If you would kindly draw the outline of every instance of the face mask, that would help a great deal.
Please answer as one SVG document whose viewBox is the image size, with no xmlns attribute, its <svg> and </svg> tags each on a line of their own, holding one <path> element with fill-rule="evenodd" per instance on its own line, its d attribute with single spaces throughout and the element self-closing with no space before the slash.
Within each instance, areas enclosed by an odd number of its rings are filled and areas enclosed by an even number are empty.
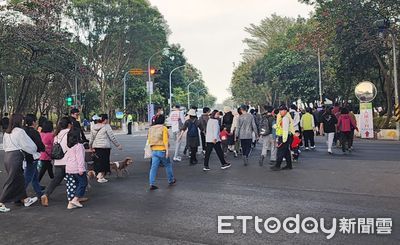
<svg viewBox="0 0 400 245">
<path fill-rule="evenodd" d="M 160 111 L 160 115 L 163 115 L 164 113 L 164 111 Z"/>
</svg>

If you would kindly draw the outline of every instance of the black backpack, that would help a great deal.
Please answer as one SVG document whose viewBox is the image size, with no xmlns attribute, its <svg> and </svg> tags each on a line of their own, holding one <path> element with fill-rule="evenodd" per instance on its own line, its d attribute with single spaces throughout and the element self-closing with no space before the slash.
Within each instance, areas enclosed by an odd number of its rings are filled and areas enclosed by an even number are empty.
<svg viewBox="0 0 400 245">
<path fill-rule="evenodd" d="M 190 121 L 188 126 L 188 130 L 187 135 L 190 137 L 197 137 L 198 135 L 198 129 L 194 122 Z"/>
<path fill-rule="evenodd" d="M 51 158 L 55 160 L 59 160 L 64 158 L 66 152 L 64 152 L 62 147 L 60 143 L 59 142 L 55 142 L 57 143 L 54 143 L 51 154 Z M 67 133 L 61 138 L 61 142 L 65 136 Z"/>
<path fill-rule="evenodd" d="M 264 115 L 263 116 L 260 122 L 259 129 L 260 132 L 258 133 L 262 136 L 266 136 L 270 134 L 271 134 L 271 124 L 273 124 L 269 122 L 268 116 Z"/>
</svg>

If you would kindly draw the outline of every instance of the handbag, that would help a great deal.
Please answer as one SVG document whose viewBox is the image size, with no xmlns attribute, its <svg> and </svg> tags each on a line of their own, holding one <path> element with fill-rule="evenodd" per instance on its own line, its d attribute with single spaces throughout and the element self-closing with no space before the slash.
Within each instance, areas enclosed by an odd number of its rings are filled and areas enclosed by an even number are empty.
<svg viewBox="0 0 400 245">
<path fill-rule="evenodd" d="M 150 159 L 152 156 L 152 152 L 151 147 L 148 140 L 147 139 L 146 144 L 144 150 L 144 159 Z"/>
<path fill-rule="evenodd" d="M 22 163 L 22 167 L 24 171 L 25 170 L 27 166 L 26 155 L 22 149 L 19 149 L 19 150 L 23 156 L 24 158 Z M 10 141 L 15 148 L 20 148 L 16 146 L 13 142 L 11 138 L 11 135 L 9 134 L 8 133 Z"/>
<path fill-rule="evenodd" d="M 65 152 L 64 152 L 62 147 L 60 143 L 60 142 L 57 141 L 53 146 L 51 154 L 51 158 L 57 160 L 63 159 L 67 151 Z M 61 138 L 61 143 L 63 139 L 67 133 Z"/>
</svg>

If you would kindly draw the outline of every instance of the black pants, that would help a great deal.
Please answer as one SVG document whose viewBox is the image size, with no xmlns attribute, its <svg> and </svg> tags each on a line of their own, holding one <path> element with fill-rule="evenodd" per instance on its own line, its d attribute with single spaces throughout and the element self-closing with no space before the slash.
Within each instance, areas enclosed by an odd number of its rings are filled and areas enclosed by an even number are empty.
<svg viewBox="0 0 400 245">
<path fill-rule="evenodd" d="M 347 132 L 341 132 L 341 139 L 342 151 L 345 152 L 348 148 L 346 147 L 351 147 L 352 141 L 352 135 L 351 131 Z"/>
<path fill-rule="evenodd" d="M 292 149 L 293 153 L 293 158 L 294 160 L 298 160 L 300 154 L 299 151 L 299 147 L 294 148 Z"/>
<path fill-rule="evenodd" d="M 202 132 L 200 133 L 202 146 L 203 151 L 206 151 L 206 147 L 207 149 L 206 144 L 206 137 L 204 132 Z"/>
<path fill-rule="evenodd" d="M 252 143 L 252 139 L 241 139 L 241 145 L 242 149 L 243 157 L 249 157 L 249 156 L 251 149 Z"/>
<path fill-rule="evenodd" d="M 280 146 L 277 151 L 277 156 L 276 167 L 279 168 L 280 168 L 281 165 L 284 157 L 286 160 L 287 166 L 290 168 L 292 168 L 292 164 L 290 147 L 292 140 L 292 136 L 288 136 L 288 137 L 287 141 Z M 279 140 L 279 142 L 282 142 L 282 140 Z"/>
<path fill-rule="evenodd" d="M 197 162 L 196 154 L 197 154 L 198 147 L 190 147 L 190 163 L 193 164 Z"/>
<path fill-rule="evenodd" d="M 312 130 L 305 130 L 304 132 L 303 130 L 304 139 L 304 143 L 305 147 L 309 147 L 309 142 L 312 148 L 313 147 L 315 146 L 314 135 L 314 131 Z"/>
<path fill-rule="evenodd" d="M 128 135 L 131 135 L 132 133 L 132 122 L 129 122 L 128 125 Z"/>
<path fill-rule="evenodd" d="M 65 170 L 65 166 L 55 166 L 55 175 L 53 179 L 52 179 L 50 183 L 47 187 L 45 193 L 46 196 L 50 196 L 58 185 L 60 184 L 66 175 Z"/>
<path fill-rule="evenodd" d="M 50 178 L 52 179 L 54 178 L 53 167 L 53 166 L 50 160 L 41 160 L 42 165 L 39 173 L 39 182 L 40 182 L 46 172 L 48 172 Z"/>
<path fill-rule="evenodd" d="M 352 131 L 351 129 L 351 134 L 349 143 L 349 147 L 350 149 L 353 145 L 354 137 L 354 130 L 355 132 L 354 128 Z"/>
<path fill-rule="evenodd" d="M 226 161 L 225 161 L 223 152 L 221 146 L 221 142 L 217 142 L 216 144 L 211 143 L 207 143 L 206 148 L 206 150 L 204 162 L 204 167 L 209 167 L 209 161 L 212 150 L 215 149 L 215 150 L 220 161 L 222 166 L 223 165 L 226 164 Z"/>
</svg>

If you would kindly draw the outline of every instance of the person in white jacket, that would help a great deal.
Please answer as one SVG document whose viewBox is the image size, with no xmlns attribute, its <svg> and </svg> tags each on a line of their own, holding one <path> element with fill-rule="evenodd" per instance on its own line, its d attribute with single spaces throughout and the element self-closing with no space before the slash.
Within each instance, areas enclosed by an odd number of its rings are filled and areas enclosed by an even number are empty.
<svg viewBox="0 0 400 245">
<path fill-rule="evenodd" d="M 27 153 L 32 155 L 34 159 L 39 159 L 40 155 L 37 151 L 37 146 L 26 133 L 22 128 L 23 124 L 23 116 L 20 114 L 13 114 L 8 127 L 3 137 L 3 148 L 5 152 L 4 157 L 4 164 L 7 175 L 0 198 L 0 212 L 7 212 L 11 210 L 5 206 L 4 203 L 21 201 L 24 205 L 26 207 L 30 206 L 39 199 L 36 197 L 27 197 L 25 186 L 25 181 L 23 169 L 24 161 L 26 165 L 25 154 Z"/>
</svg>

